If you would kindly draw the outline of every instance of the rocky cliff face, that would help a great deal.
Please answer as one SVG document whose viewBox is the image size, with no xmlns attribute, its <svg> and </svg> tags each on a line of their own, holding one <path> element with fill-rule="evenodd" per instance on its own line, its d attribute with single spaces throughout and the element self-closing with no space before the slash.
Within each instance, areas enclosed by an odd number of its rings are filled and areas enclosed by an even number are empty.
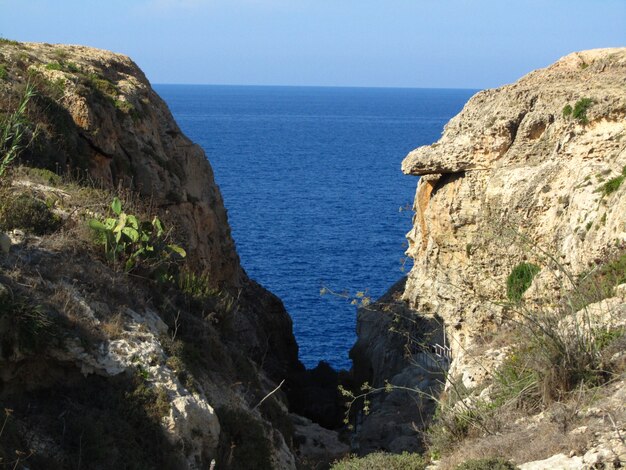
<svg viewBox="0 0 626 470">
<path fill-rule="evenodd" d="M 298 441 L 307 446 L 307 428 L 319 433 L 311 422 L 287 415 L 286 385 L 263 400 L 282 381 L 302 371 L 290 320 L 280 300 L 248 278 L 239 264 L 220 192 L 204 152 L 185 137 L 141 71 L 127 56 L 79 46 L 20 43 L 0 42 L 0 116 L 14 111 L 29 83 L 36 90 L 27 107 L 30 133 L 19 163 L 27 165 L 0 181 L 0 224 L 12 223 L 2 236 L 0 283 L 0 331 L 2 336 L 0 398 L 7 411 L 5 434 L 0 433 L 0 459 L 14 464 L 13 452 L 30 462 L 28 468 L 68 468 L 88 462 L 90 468 L 207 468 L 214 458 L 221 468 L 294 468 Z M 170 230 L 174 241 L 187 251 L 186 268 L 199 278 L 202 292 L 192 285 L 157 284 L 140 276 L 129 276 L 103 259 L 86 228 L 89 217 L 105 213 L 113 195 L 121 196 L 127 205 L 150 217 L 158 215 Z M 33 233 L 24 201 L 55 222 Z M 331 445 L 337 446 L 336 434 L 323 437 Z M 319 445 L 314 453 L 325 454 Z"/>
<path fill-rule="evenodd" d="M 623 345 L 626 316 L 624 258 L 626 240 L 626 48 L 585 51 L 568 55 L 549 67 L 532 72 L 513 84 L 477 93 L 447 125 L 439 142 L 413 150 L 401 164 L 405 174 L 419 176 L 407 254 L 415 261 L 404 288 L 393 297 L 393 290 L 372 307 L 358 311 L 358 340 L 352 352 L 356 380 L 382 387 L 385 382 L 416 390 L 408 394 L 397 388 L 390 394 L 372 393 L 370 416 L 365 416 L 355 437 L 363 451 L 419 449 L 423 441 L 420 431 L 431 423 L 434 407 L 425 398 L 441 399 L 436 440 L 447 442 L 446 457 L 439 468 L 454 468 L 454 464 L 470 457 L 505 456 L 521 463 L 565 453 L 552 459 L 564 468 L 592 468 L 595 464 L 618 468 L 626 457 L 626 449 L 618 442 L 625 416 L 617 404 L 624 389 L 623 366 L 613 369 L 615 384 L 598 393 L 597 408 L 588 409 L 570 402 L 544 407 L 538 416 L 511 415 L 503 420 L 482 421 L 492 408 L 503 417 L 502 404 L 492 397 L 504 363 L 509 367 L 524 354 L 517 328 L 528 321 L 543 325 L 544 318 L 557 318 L 548 333 L 568 342 L 581 331 L 615 335 Z M 576 297 L 587 280 L 606 271 L 609 264 L 617 276 L 594 297 L 580 303 Z M 517 267 L 532 267 L 533 271 L 517 296 L 510 291 L 511 277 Z M 574 410 L 562 428 L 556 429 L 560 408 Z M 613 427 L 602 427 L 593 416 L 614 416 Z M 545 461 L 527 464 L 526 468 L 555 468 Z M 602 362 L 604 368 L 624 355 L 611 349 L 612 359 Z M 432 436 L 426 444 L 440 455 Z M 568 366 L 555 364 L 556 375 Z M 508 398 L 515 404 L 521 391 Z M 526 337 L 528 349 L 534 339 Z"/>
<path fill-rule="evenodd" d="M 608 49 L 581 52 L 567 56 L 548 68 L 532 72 L 514 84 L 478 93 L 467 103 L 462 112 L 448 123 L 441 139 L 433 145 L 416 149 L 405 158 L 401 168 L 407 174 L 420 176 L 415 199 L 414 227 L 407 236 L 410 244 L 407 253 L 415 260 L 403 297 L 422 314 L 435 314 L 443 319 L 455 358 L 460 356 L 470 342 L 493 328 L 501 312 L 496 301 L 506 299 L 506 279 L 514 266 L 523 261 L 538 261 L 539 257 L 550 255 L 569 271 L 576 274 L 591 268 L 626 241 L 626 184 L 609 193 L 603 185 L 613 178 L 619 178 L 626 164 L 626 95 L 624 88 L 626 73 L 626 49 Z M 560 274 L 546 266 L 535 280 L 536 287 L 553 284 Z M 588 103 L 588 109 L 575 117 L 563 110 L 567 106 L 576 107 L 576 103 Z"/>
</svg>

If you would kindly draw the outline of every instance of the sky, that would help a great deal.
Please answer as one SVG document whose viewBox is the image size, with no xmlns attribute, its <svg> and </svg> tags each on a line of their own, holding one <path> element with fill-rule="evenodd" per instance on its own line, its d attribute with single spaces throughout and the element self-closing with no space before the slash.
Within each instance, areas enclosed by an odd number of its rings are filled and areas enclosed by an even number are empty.
<svg viewBox="0 0 626 470">
<path fill-rule="evenodd" d="M 405 87 L 482 89 L 510 83 L 534 69 L 546 66 L 570 52 L 592 48 L 626 46 L 626 0 L 227 0 L 0 0 L 0 36 L 21 41 L 80 44 L 111 50 L 131 56 L 153 83 Z"/>
</svg>

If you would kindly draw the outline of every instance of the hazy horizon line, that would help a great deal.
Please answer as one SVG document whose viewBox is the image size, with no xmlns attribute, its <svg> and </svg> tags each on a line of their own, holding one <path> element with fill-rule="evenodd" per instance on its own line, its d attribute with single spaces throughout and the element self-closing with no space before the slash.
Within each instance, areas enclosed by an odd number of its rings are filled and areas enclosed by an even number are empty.
<svg viewBox="0 0 626 470">
<path fill-rule="evenodd" d="M 441 87 L 407 86 L 366 85 L 295 85 L 291 84 L 287 85 L 277 84 L 236 84 L 214 83 L 172 83 L 154 82 L 150 81 L 151 85 L 156 86 L 200 86 L 223 87 L 254 87 L 259 88 L 263 87 L 270 88 L 336 88 L 359 89 L 396 89 L 419 90 L 458 90 L 479 91 L 496 87 L 479 88 L 473 87 Z"/>
</svg>

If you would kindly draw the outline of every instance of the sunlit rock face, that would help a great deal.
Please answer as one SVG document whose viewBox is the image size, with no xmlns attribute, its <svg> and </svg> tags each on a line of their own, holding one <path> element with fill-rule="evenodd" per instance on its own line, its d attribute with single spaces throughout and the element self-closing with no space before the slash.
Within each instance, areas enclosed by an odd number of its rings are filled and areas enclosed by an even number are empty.
<svg viewBox="0 0 626 470">
<path fill-rule="evenodd" d="M 407 236 L 409 241 L 408 255 L 414 260 L 403 297 L 422 315 L 436 315 L 443 319 L 454 357 L 459 357 L 476 338 L 496 328 L 503 309 L 497 301 L 506 299 L 506 279 L 513 267 L 523 261 L 540 265 L 541 271 L 525 295 L 530 296 L 540 288 L 552 288 L 556 293 L 565 271 L 577 274 L 604 260 L 626 242 L 626 183 L 608 192 L 603 185 L 622 174 L 626 165 L 626 48 L 583 51 L 566 56 L 547 68 L 534 71 L 513 84 L 480 92 L 447 125 L 441 139 L 432 145 L 415 149 L 403 160 L 402 169 L 406 174 L 420 176 L 416 191 L 414 224 Z"/>
</svg>

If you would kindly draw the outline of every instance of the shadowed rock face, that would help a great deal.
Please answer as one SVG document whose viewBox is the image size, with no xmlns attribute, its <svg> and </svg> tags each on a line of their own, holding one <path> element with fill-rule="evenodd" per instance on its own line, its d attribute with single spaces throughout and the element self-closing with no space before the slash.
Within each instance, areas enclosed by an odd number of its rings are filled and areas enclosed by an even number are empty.
<svg viewBox="0 0 626 470">
<path fill-rule="evenodd" d="M 128 56 L 87 47 L 30 43 L 0 45 L 0 58 L 7 67 L 7 79 L 0 81 L 0 110 L 18 102 L 27 81 L 34 85 L 37 93 L 29 106 L 29 118 L 40 128 L 35 143 L 24 155 L 24 160 L 33 165 L 93 179 L 107 186 L 130 189 L 155 207 L 162 218 L 175 227 L 176 240 L 188 253 L 187 260 L 195 271 L 206 273 L 215 287 L 240 291 L 239 298 L 244 306 L 237 312 L 235 321 L 236 333 L 245 351 L 253 358 L 265 358 L 264 365 L 274 378 L 281 380 L 292 370 L 302 368 L 297 358 L 297 346 L 292 331 L 292 323 L 281 302 L 260 286 L 249 280 L 241 267 L 231 233 L 221 194 L 204 151 L 182 133 L 163 100 L 154 92 L 144 74 Z M 270 335 L 272 347 L 266 351 Z"/>
<path fill-rule="evenodd" d="M 0 298 L 8 292 L 33 305 L 42 319 L 59 321 L 59 332 L 51 333 L 35 352 L 23 349 L 11 322 L 20 306 L 0 304 L 0 328 L 2 332 L 0 397 L 7 407 L 15 408 L 16 444 L 3 440 L 0 448 L 3 457 L 30 440 L 38 458 L 74 462 L 72 436 L 82 439 L 82 426 L 94 431 L 88 440 L 98 443 L 107 426 L 115 430 L 105 453 L 94 456 L 113 466 L 127 454 L 153 468 L 207 468 L 214 457 L 222 468 L 243 468 L 255 454 L 275 468 L 295 468 L 296 445 L 285 397 L 289 382 L 270 396 L 279 383 L 302 371 L 290 318 L 280 300 L 248 277 L 239 263 L 222 198 L 204 151 L 181 133 L 165 103 L 154 92 L 141 70 L 126 56 L 79 46 L 2 42 L 0 46 L 0 62 L 7 74 L 0 82 L 0 114 L 15 109 L 29 82 L 37 91 L 28 105 L 28 118 L 38 130 L 21 160 L 31 166 L 74 175 L 75 184 L 60 183 L 68 191 L 38 184 L 42 199 L 61 192 L 67 225 L 60 232 L 34 239 L 22 232 L 0 240 Z M 216 306 L 188 301 L 176 285 L 157 285 L 142 278 L 129 276 L 103 262 L 87 241 L 63 238 L 85 223 L 94 208 L 81 206 L 81 191 L 96 191 L 83 180 L 88 178 L 108 188 L 117 188 L 139 199 L 172 228 L 177 243 L 186 248 L 187 260 L 195 272 L 206 274 L 217 291 L 228 293 L 236 300 L 219 322 L 214 318 Z M 58 421 L 69 401 L 74 406 L 65 439 L 65 422 Z M 6 191 L 33 183 L 16 176 Z M 329 447 L 337 437 L 330 432 L 323 434 Z M 307 434 L 310 423 L 300 423 L 299 432 Z M 128 408 L 141 410 L 128 418 Z M 41 417 L 30 413 L 32 403 Z M 144 435 L 136 430 L 145 428 L 151 432 Z M 53 405 L 49 397 L 60 397 Z"/>
<path fill-rule="evenodd" d="M 624 91 L 626 72 L 626 48 L 585 51 L 568 55 L 549 67 L 532 72 L 513 84 L 476 94 L 458 115 L 448 123 L 440 140 L 432 145 L 418 148 L 409 154 L 401 165 L 406 174 L 421 176 L 416 191 L 414 225 L 407 237 L 409 241 L 408 255 L 415 259 L 403 297 L 422 314 L 436 314 L 443 318 L 450 336 L 454 355 L 460 355 L 476 336 L 495 327 L 501 310 L 495 303 L 506 296 L 506 278 L 514 266 L 523 261 L 534 262 L 544 268 L 536 278 L 533 287 L 552 287 L 558 274 L 537 259 L 549 253 L 569 271 L 578 274 L 626 243 L 626 184 L 609 194 L 604 194 L 601 187 L 604 182 L 620 175 L 626 165 L 626 95 Z M 592 100 L 585 113 L 576 113 L 576 105 L 586 99 Z M 563 113 L 567 104 L 574 109 L 573 113 Z"/>
</svg>

